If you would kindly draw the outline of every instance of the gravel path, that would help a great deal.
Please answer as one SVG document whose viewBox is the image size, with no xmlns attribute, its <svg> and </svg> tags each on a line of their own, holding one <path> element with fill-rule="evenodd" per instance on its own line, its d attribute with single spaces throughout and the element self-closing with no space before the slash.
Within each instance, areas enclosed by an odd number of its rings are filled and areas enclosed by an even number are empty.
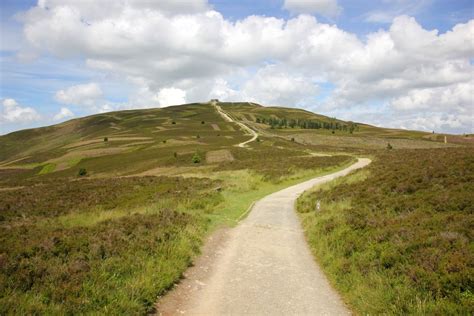
<svg viewBox="0 0 474 316">
<path fill-rule="evenodd" d="M 258 138 L 258 133 L 243 123 L 236 121 L 229 116 L 228 114 L 223 111 L 221 107 L 216 104 L 218 103 L 212 102 L 212 104 L 216 109 L 218 113 L 222 116 L 225 121 L 229 122 L 233 122 L 237 124 L 245 131 L 252 135 L 252 138 L 248 140 L 238 144 L 235 146 L 242 147 L 246 147 L 247 144 L 254 141 Z"/>
<path fill-rule="evenodd" d="M 343 170 L 332 174 L 316 178 L 271 194 L 257 202 L 248 216 L 236 227 L 227 231 L 223 242 L 215 246 L 211 254 L 204 252 L 203 259 L 197 261 L 194 271 L 173 291 L 158 304 L 158 310 L 163 314 L 210 315 L 345 315 L 350 314 L 337 293 L 332 289 L 325 276 L 315 262 L 305 240 L 294 206 L 296 198 L 305 191 L 316 185 L 341 177 L 356 169 L 364 167 L 370 163 L 370 159 L 359 159 L 358 162 Z"/>
</svg>

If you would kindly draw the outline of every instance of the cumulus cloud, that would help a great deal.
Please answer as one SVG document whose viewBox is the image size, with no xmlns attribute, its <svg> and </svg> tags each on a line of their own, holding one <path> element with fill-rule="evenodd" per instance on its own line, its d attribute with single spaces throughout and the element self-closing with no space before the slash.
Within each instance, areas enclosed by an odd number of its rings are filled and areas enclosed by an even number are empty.
<svg viewBox="0 0 474 316">
<path fill-rule="evenodd" d="M 79 105 L 91 107 L 96 105 L 97 101 L 103 97 L 103 93 L 100 87 L 97 83 L 89 83 L 87 84 L 82 84 L 71 86 L 66 89 L 57 91 L 55 95 L 55 98 L 59 103 L 71 105 Z"/>
<path fill-rule="evenodd" d="M 289 11 L 294 14 L 306 13 L 307 14 L 318 14 L 330 17 L 334 17 L 340 14 L 343 8 L 339 6 L 337 0 L 285 0 L 283 7 Z"/>
<path fill-rule="evenodd" d="M 63 119 L 69 118 L 74 116 L 74 113 L 69 109 L 65 107 L 61 107 L 60 111 L 55 115 L 54 114 L 53 120 L 58 121 L 65 120 Z"/>
<path fill-rule="evenodd" d="M 274 65 L 269 65 L 259 70 L 250 80 L 244 83 L 241 94 L 242 99 L 269 105 L 292 106 L 302 105 L 306 103 L 316 95 L 318 90 L 316 85 L 311 81 L 311 78 L 303 76 L 299 74 L 291 73 Z"/>
<path fill-rule="evenodd" d="M 30 107 L 24 107 L 19 104 L 16 100 L 9 98 L 3 100 L 2 104 L 3 106 L 2 110 L 0 113 L 0 122 L 2 121 L 8 123 L 24 123 L 37 121 L 41 119 L 41 117 L 36 111 L 36 110 Z"/>
<path fill-rule="evenodd" d="M 322 23 L 310 15 L 298 15 L 287 20 L 272 17 L 252 16 L 233 22 L 226 19 L 202 0 L 187 8 L 181 7 L 182 1 L 155 1 L 139 0 L 101 1 L 100 6 L 94 1 L 42 0 L 39 5 L 23 15 L 24 33 L 28 43 L 38 51 L 49 53 L 62 58 L 81 55 L 89 68 L 122 78 L 137 86 L 136 96 L 132 96 L 131 103 L 142 106 L 155 106 L 197 101 L 215 95 L 224 98 L 243 98 L 272 104 L 295 105 L 308 105 L 315 101 L 318 88 L 316 82 L 327 83 L 335 87 L 323 104 L 313 109 L 348 109 L 373 103 L 386 104 L 394 111 L 410 109 L 417 111 L 428 109 L 459 116 L 473 103 L 465 95 L 472 92 L 472 75 L 474 68 L 470 60 L 474 53 L 474 20 L 459 24 L 446 33 L 424 29 L 413 17 L 401 16 L 394 18 L 389 28 L 370 33 L 363 39 L 334 25 Z M 64 104 L 94 105 L 103 95 L 97 84 L 87 84 L 68 88 L 57 92 L 56 99 Z M 289 11 L 335 15 L 341 10 L 336 1 L 317 1 L 287 0 L 284 5 Z M 449 103 L 450 96 L 459 101 Z"/>
<path fill-rule="evenodd" d="M 172 88 L 164 88 L 160 90 L 157 96 L 157 98 L 161 106 L 177 105 L 186 103 L 186 92 L 180 89 L 175 88 L 171 87 Z"/>
</svg>

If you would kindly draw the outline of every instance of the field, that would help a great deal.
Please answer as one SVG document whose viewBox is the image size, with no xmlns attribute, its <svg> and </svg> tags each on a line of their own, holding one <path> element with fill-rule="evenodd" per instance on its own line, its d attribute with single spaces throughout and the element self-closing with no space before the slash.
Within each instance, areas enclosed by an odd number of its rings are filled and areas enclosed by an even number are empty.
<svg viewBox="0 0 474 316">
<path fill-rule="evenodd" d="M 352 308 L 360 314 L 414 314 L 437 315 L 469 315 L 474 311 L 474 194 L 474 150 L 469 148 L 454 149 L 404 150 L 380 152 L 371 166 L 350 176 L 306 193 L 298 201 L 298 208 L 308 240 L 316 257 L 332 281 Z M 319 199 L 321 206 L 320 212 L 316 212 L 314 206 Z"/>
<path fill-rule="evenodd" d="M 190 105 L 173 109 L 135 111 L 103 114 L 33 131 L 24 131 L 0 137 L 0 142 L 5 145 L 0 170 L 0 314 L 56 314 L 89 313 L 142 314 L 152 311 L 155 300 L 176 282 L 198 253 L 204 238 L 217 227 L 234 225 L 253 201 L 284 187 L 347 165 L 354 161 L 351 156 L 318 157 L 310 155 L 307 147 L 290 141 L 265 137 L 245 148 L 233 146 L 249 138 L 234 123 L 225 122 L 209 105 Z M 81 169 L 87 170 L 85 175 L 78 174 Z M 20 139 L 25 145 L 15 145 Z M 200 162 L 193 161 L 196 154 Z"/>
</svg>

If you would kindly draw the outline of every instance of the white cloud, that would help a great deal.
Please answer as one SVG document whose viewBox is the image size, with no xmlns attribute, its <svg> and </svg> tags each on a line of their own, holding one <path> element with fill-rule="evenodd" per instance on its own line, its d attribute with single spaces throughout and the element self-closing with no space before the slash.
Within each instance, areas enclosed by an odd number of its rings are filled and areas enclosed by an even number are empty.
<svg viewBox="0 0 474 316">
<path fill-rule="evenodd" d="M 160 89 L 159 94 L 158 92 L 157 98 L 161 106 L 177 105 L 186 103 L 186 92 L 183 90 L 172 87 L 170 88 L 166 88 Z"/>
<path fill-rule="evenodd" d="M 19 104 L 13 99 L 8 98 L 4 99 L 2 103 L 3 107 L 2 111 L 0 113 L 0 122 L 3 121 L 9 123 L 24 123 L 37 121 L 41 119 L 41 117 L 36 111 L 36 110 L 30 107 L 23 107 Z"/>
<path fill-rule="evenodd" d="M 69 109 L 65 107 L 61 107 L 60 111 L 55 115 L 54 114 L 53 120 L 58 121 L 65 120 L 63 119 L 69 118 L 74 116 L 74 113 Z"/>
<path fill-rule="evenodd" d="M 306 13 L 307 14 L 319 14 L 330 17 L 334 17 L 340 14 L 343 8 L 339 6 L 337 0 L 285 0 L 283 7 L 289 11 L 294 14 Z"/>
<path fill-rule="evenodd" d="M 446 113 L 432 112 L 428 112 L 395 119 L 389 122 L 388 121 L 386 126 L 391 126 L 404 129 L 429 131 L 453 133 L 459 133 L 460 129 L 468 133 L 474 133 L 473 119 L 473 115 L 458 115 Z"/>
<path fill-rule="evenodd" d="M 85 106 L 92 107 L 96 105 L 98 100 L 102 99 L 103 93 L 100 87 L 97 83 L 90 83 L 86 84 L 83 84 L 71 86 L 66 89 L 57 91 L 55 95 L 55 98 L 59 103 L 71 105 L 80 105 Z"/>
<path fill-rule="evenodd" d="M 243 86 L 241 94 L 244 100 L 256 102 L 268 105 L 293 106 L 300 105 L 308 103 L 308 99 L 314 98 L 318 90 L 316 85 L 308 77 L 304 77 L 298 74 L 293 74 L 274 65 L 268 65 L 257 72 L 254 77 L 247 81 Z"/>
<path fill-rule="evenodd" d="M 138 89 L 129 101 L 129 107 L 147 107 L 197 101 L 216 95 L 223 99 L 242 98 L 271 104 L 298 105 L 311 104 L 317 94 L 316 75 L 318 82 L 336 87 L 324 103 L 326 109 L 351 109 L 369 104 L 389 104 L 394 111 L 412 107 L 414 111 L 434 110 L 459 116 L 473 103 L 465 98 L 449 107 L 439 98 L 459 94 L 456 89 L 470 84 L 474 68 L 470 60 L 474 54 L 474 20 L 456 26 L 442 35 L 436 30 L 425 30 L 413 17 L 397 16 L 388 29 L 370 33 L 363 39 L 334 25 L 322 23 L 311 15 L 299 15 L 287 20 L 272 17 L 252 16 L 233 22 L 226 19 L 203 0 L 188 8 L 180 7 L 182 1 L 101 1 L 99 6 L 96 1 L 46 0 L 23 16 L 24 32 L 29 44 L 36 50 L 64 58 L 79 56 L 84 58 L 88 67 L 124 80 Z M 58 92 L 55 99 L 64 104 L 92 105 L 97 110 L 103 102 L 100 87 L 89 84 L 91 89 L 84 93 L 73 87 Z M 293 1 L 285 1 L 285 7 L 293 12 L 315 12 L 334 16 L 340 9 L 336 1 Z M 276 66 L 268 67 L 269 62 Z"/>
</svg>

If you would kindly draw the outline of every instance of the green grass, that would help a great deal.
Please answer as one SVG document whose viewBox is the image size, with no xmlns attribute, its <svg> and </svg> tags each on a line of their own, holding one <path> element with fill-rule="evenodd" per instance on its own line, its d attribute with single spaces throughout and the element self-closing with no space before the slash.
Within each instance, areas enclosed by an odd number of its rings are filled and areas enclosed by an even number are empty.
<svg viewBox="0 0 474 316">
<path fill-rule="evenodd" d="M 47 163 L 49 164 L 44 165 L 41 169 L 38 174 L 40 175 L 44 175 L 50 173 L 54 171 L 56 167 L 56 165 L 52 163 Z"/>
<path fill-rule="evenodd" d="M 472 149 L 391 151 L 378 155 L 377 159 L 366 169 L 308 192 L 298 199 L 297 206 L 310 245 L 318 261 L 334 285 L 357 314 L 375 314 L 468 315 L 474 313 L 474 245 L 473 241 L 474 205 L 473 195 L 474 153 Z M 321 203 L 321 212 L 315 212 L 314 206 L 318 199 Z"/>
</svg>

